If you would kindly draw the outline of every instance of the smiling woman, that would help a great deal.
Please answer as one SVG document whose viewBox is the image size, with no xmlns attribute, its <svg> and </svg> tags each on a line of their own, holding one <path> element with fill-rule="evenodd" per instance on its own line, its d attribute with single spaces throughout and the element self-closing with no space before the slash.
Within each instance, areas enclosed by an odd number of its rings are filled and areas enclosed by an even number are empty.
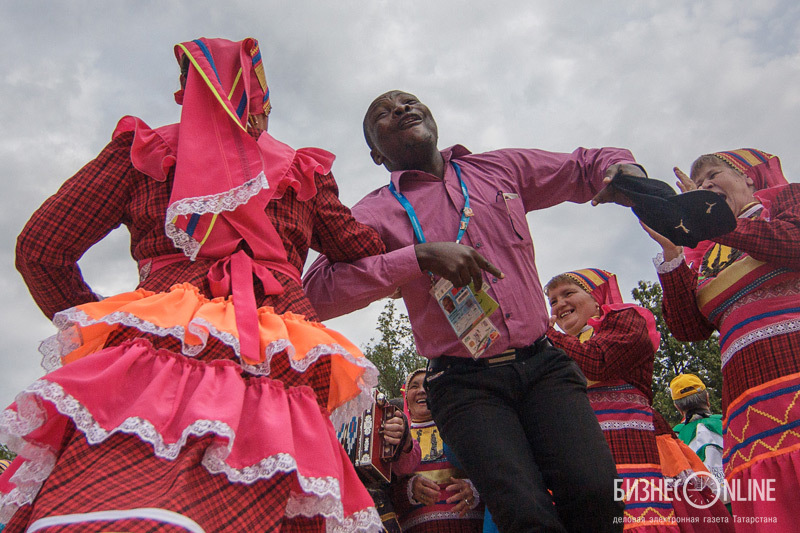
<svg viewBox="0 0 800 533">
<path fill-rule="evenodd" d="M 560 283 L 556 283 L 546 291 L 551 308 L 551 314 L 556 317 L 556 324 L 569 335 L 578 336 L 587 324 L 589 319 L 593 317 L 599 317 L 600 311 L 600 306 L 588 293 L 575 283 L 569 280 Z"/>
<path fill-rule="evenodd" d="M 427 394 L 424 387 L 426 369 L 419 369 L 408 375 L 404 388 L 404 406 L 410 420 L 411 436 L 418 443 L 421 453 L 421 461 L 415 472 L 409 476 L 392 482 L 393 501 L 397 512 L 401 527 L 404 532 L 419 533 L 435 531 L 457 531 L 465 533 L 476 533 L 482 531 L 484 507 L 474 486 L 466 477 L 465 473 L 450 462 L 445 454 L 444 443 L 427 404 Z"/>
<path fill-rule="evenodd" d="M 639 492 L 637 486 L 664 486 L 664 477 L 656 435 L 660 420 L 652 408 L 652 377 L 654 358 L 660 339 L 652 312 L 639 306 L 623 303 L 615 275 L 603 270 L 592 268 L 569 272 L 556 276 L 546 284 L 545 290 L 551 306 L 551 324 L 557 324 L 566 334 L 550 328 L 547 335 L 554 344 L 564 349 L 578 364 L 588 380 L 588 397 L 616 463 L 626 503 L 624 519 L 627 528 L 635 527 L 636 531 L 669 532 L 687 531 L 682 517 L 699 515 L 687 502 L 674 501 L 666 491 Z M 727 511 L 720 502 L 713 503 L 705 516 L 729 519 Z M 732 531 L 732 523 L 722 520 L 719 529 L 704 523 L 702 531 Z M 713 496 L 709 493 L 699 492 L 693 496 L 705 506 Z"/>
<path fill-rule="evenodd" d="M 408 380 L 405 389 L 405 400 L 409 415 L 410 420 L 414 423 L 422 423 L 432 421 L 432 416 L 427 404 L 427 395 L 423 385 L 425 375 L 425 371 L 420 371 L 412 375 L 412 379 Z"/>
</svg>

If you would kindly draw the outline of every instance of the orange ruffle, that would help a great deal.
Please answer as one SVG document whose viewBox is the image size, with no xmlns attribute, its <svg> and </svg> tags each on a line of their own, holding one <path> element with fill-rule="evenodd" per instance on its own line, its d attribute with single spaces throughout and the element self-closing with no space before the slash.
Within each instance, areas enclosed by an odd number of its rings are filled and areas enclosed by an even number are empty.
<svg viewBox="0 0 800 533">
<path fill-rule="evenodd" d="M 270 306 L 257 309 L 261 360 L 252 361 L 240 356 L 238 335 L 232 297 L 207 299 L 193 284 L 185 283 L 172 286 L 168 291 L 157 293 L 141 289 L 112 296 L 101 301 L 84 304 L 58 313 L 53 320 L 60 332 L 42 343 L 41 350 L 45 357 L 45 367 L 55 367 L 75 361 L 102 349 L 109 334 L 121 325 L 137 328 L 142 332 L 162 336 L 170 335 L 181 340 L 184 355 L 195 356 L 204 349 L 210 336 L 217 338 L 235 351 L 244 370 L 256 375 L 268 375 L 270 359 L 279 354 L 289 357 L 291 366 L 302 373 L 321 356 L 331 357 L 331 382 L 328 406 L 329 412 L 376 386 L 377 372 L 356 346 L 343 336 L 320 323 L 307 321 L 304 316 L 291 313 L 276 314 Z"/>
<path fill-rule="evenodd" d="M 676 477 L 685 472 L 709 472 L 707 468 L 694 451 L 680 439 L 673 438 L 670 434 L 664 434 L 656 437 L 662 472 L 665 477 Z"/>
</svg>

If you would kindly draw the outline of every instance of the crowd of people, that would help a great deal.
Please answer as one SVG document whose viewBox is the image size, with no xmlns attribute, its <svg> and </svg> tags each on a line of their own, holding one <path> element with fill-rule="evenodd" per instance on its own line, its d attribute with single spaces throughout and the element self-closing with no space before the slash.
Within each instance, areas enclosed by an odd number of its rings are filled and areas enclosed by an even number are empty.
<svg viewBox="0 0 800 533">
<path fill-rule="evenodd" d="M 26 387 L 0 417 L 0 436 L 17 455 L 0 477 L 0 527 L 4 532 L 199 531 L 490 531 L 790 531 L 795 527 L 790 496 L 800 491 L 800 253 L 800 185 L 787 183 L 776 156 L 748 148 L 698 157 L 688 177 L 676 169 L 681 196 L 705 189 L 736 216 L 735 229 L 711 236 L 683 219 L 670 232 L 641 225 L 663 250 L 655 262 L 663 293 L 664 318 L 675 338 L 692 342 L 718 334 L 723 364 L 722 417 L 711 414 L 704 384 L 695 376 L 676 376 L 670 392 L 684 419 L 674 432 L 652 405 L 653 364 L 660 340 L 651 311 L 623 301 L 615 276 L 599 267 L 568 271 L 541 285 L 526 213 L 567 201 L 625 204 L 644 220 L 648 207 L 613 180 L 623 175 L 636 186 L 651 181 L 629 150 L 579 148 L 569 154 L 530 149 L 503 149 L 476 154 L 459 145 L 439 150 L 437 125 L 429 108 L 408 92 L 393 90 L 376 97 L 365 112 L 363 128 L 371 159 L 390 173 L 389 180 L 350 209 L 341 204 L 331 171 L 334 155 L 318 148 L 293 149 L 267 133 L 271 101 L 257 40 L 199 39 L 175 45 L 181 88 L 175 96 L 182 109 L 180 123 L 153 128 L 137 117 L 123 116 L 104 150 L 70 179 L 32 215 L 17 241 L 17 266 L 34 299 L 59 330 L 41 345 L 47 375 Z M 377 370 L 350 341 L 320 323 L 393 295 L 406 303 L 418 352 L 429 364 L 406 377 L 403 414 L 386 422 L 382 435 L 399 450 L 386 502 L 367 491 L 335 436 L 335 429 L 373 402 Z M 141 281 L 134 291 L 102 298 L 86 284 L 76 263 L 83 253 L 122 223 L 128 227 Z M 776 498 L 738 498 L 700 482 L 706 473 L 720 485 L 773 483 Z M 701 242 L 690 248 L 674 243 L 681 230 Z M 301 278 L 309 248 L 321 254 Z M 692 486 L 692 499 L 677 495 Z"/>
</svg>

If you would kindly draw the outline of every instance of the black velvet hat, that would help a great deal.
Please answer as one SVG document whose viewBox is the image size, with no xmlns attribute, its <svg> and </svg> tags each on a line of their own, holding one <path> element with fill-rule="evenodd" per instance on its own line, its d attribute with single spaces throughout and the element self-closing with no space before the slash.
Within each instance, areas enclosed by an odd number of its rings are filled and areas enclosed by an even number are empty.
<svg viewBox="0 0 800 533">
<path fill-rule="evenodd" d="M 631 200 L 633 213 L 645 224 L 677 245 L 695 247 L 700 241 L 707 240 L 728 233 L 736 228 L 737 220 L 723 197 L 711 191 L 700 189 L 678 194 L 665 182 L 653 179 L 637 177 L 618 172 L 609 184 Z"/>
</svg>

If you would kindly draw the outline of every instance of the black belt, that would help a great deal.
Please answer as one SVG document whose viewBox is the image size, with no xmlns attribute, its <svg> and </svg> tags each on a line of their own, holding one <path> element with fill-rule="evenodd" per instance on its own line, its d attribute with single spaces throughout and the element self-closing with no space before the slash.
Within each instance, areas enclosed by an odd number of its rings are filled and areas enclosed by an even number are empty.
<svg viewBox="0 0 800 533">
<path fill-rule="evenodd" d="M 440 372 L 452 366 L 465 366 L 483 368 L 490 368 L 524 361 L 536 355 L 541 351 L 550 345 L 549 339 L 545 336 L 528 346 L 521 348 L 511 348 L 505 351 L 490 357 L 475 359 L 468 357 L 460 357 L 444 355 L 428 361 L 427 370 L 429 373 Z"/>
</svg>

